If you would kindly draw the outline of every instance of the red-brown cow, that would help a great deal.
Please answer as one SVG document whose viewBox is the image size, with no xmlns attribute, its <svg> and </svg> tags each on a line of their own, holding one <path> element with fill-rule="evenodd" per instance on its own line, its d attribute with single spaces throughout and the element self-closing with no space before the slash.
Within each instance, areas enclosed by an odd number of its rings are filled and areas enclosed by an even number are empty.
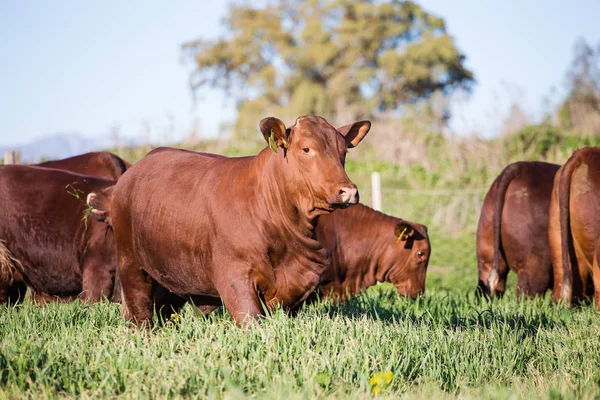
<svg viewBox="0 0 600 400">
<path fill-rule="evenodd" d="M 343 171 L 347 147 L 355 147 L 369 131 L 371 122 L 361 121 L 336 129 L 320 116 L 303 116 L 287 129 L 280 119 L 266 118 L 260 122 L 260 130 L 270 145 L 256 156 L 235 158 L 167 148 L 155 149 L 135 165 L 117 182 L 112 199 L 112 209 L 106 210 L 113 219 L 126 315 L 137 324 L 151 323 L 154 306 L 167 316 L 189 298 L 206 312 L 223 303 L 236 322 L 241 324 L 246 317 L 255 318 L 263 314 L 261 302 L 270 308 L 278 305 L 285 309 L 293 309 L 307 298 L 316 288 L 321 274 L 328 265 L 326 252 L 315 238 L 315 223 L 318 216 L 358 202 L 358 190 Z M 102 203 L 93 200 L 89 202 L 101 211 Z"/>
<path fill-rule="evenodd" d="M 78 297 L 95 301 L 105 296 L 110 297 L 113 292 L 113 282 L 117 266 L 116 252 L 112 230 L 106 223 L 97 222 L 86 215 L 85 197 L 92 191 L 110 191 L 116 182 L 54 169 L 20 165 L 0 166 L 0 266 L 0 304 L 7 302 L 16 303 L 23 299 L 27 287 L 31 288 L 35 298 L 42 303 L 49 300 L 68 300 Z"/>
<path fill-rule="evenodd" d="M 327 250 L 330 255 L 330 266 L 321 277 L 319 292 L 324 296 L 331 296 L 343 300 L 378 282 L 389 282 L 393 284 L 400 295 L 415 298 L 424 292 L 426 273 L 431 250 L 426 226 L 386 215 L 361 204 L 345 209 L 341 209 L 320 217 L 317 224 L 317 238 Z"/>
<path fill-rule="evenodd" d="M 48 161 L 36 165 L 42 167 L 59 169 L 69 171 L 80 174 L 98 177 L 111 180 L 118 180 L 121 176 L 131 164 L 128 163 L 117 156 L 109 152 L 91 152 L 64 159 Z"/>
<path fill-rule="evenodd" d="M 506 167 L 493 183 L 485 198 L 477 231 L 477 249 L 479 284 L 478 291 L 493 299 L 497 293 L 500 297 L 505 291 L 506 279 L 510 269 L 518 274 L 517 297 L 543 295 L 552 284 L 552 271 L 550 247 L 547 232 L 549 220 L 548 212 L 554 177 L 560 165 L 541 162 L 517 162 Z"/>
<path fill-rule="evenodd" d="M 600 150 L 597 146 L 577 150 L 561 168 L 555 178 L 550 207 L 550 221 L 548 232 L 552 253 L 552 261 L 554 276 L 553 299 L 557 301 L 562 300 L 570 306 L 573 299 L 579 301 L 594 296 L 596 308 L 600 312 Z"/>
</svg>

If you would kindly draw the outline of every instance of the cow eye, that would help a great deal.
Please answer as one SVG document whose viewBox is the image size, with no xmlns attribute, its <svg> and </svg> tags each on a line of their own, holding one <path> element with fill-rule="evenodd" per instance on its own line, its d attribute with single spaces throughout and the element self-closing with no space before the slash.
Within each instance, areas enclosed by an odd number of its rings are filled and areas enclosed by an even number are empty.
<svg viewBox="0 0 600 400">
<path fill-rule="evenodd" d="M 418 251 L 417 254 L 418 257 L 420 258 L 424 256 L 424 253 L 422 251 Z"/>
<path fill-rule="evenodd" d="M 307 147 L 306 147 L 302 149 L 304 153 L 307 153 L 311 150 Z"/>
</svg>

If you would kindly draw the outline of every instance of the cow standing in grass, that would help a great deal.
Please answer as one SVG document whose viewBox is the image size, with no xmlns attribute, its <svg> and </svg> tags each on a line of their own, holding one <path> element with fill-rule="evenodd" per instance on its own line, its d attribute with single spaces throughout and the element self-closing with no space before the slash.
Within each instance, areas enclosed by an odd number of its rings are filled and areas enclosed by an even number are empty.
<svg viewBox="0 0 600 400">
<path fill-rule="evenodd" d="M 478 291 L 491 298 L 497 295 L 501 296 L 505 292 L 506 279 L 510 269 L 517 274 L 517 296 L 531 297 L 544 294 L 552 285 L 552 270 L 550 246 L 547 233 L 549 221 L 548 211 L 554 178 L 559 165 L 542 162 L 517 162 L 506 167 L 493 183 L 485 198 L 477 231 L 477 251 L 479 282 Z"/>
<path fill-rule="evenodd" d="M 431 249 L 426 226 L 390 216 L 374 210 L 361 204 L 349 208 L 337 210 L 331 214 L 320 216 L 317 226 L 317 238 L 327 250 L 330 256 L 330 265 L 321 277 L 319 292 L 324 296 L 330 296 L 343 300 L 378 282 L 391 282 L 401 296 L 409 296 L 413 298 L 422 295 L 425 289 L 425 280 Z"/>
<path fill-rule="evenodd" d="M 126 315 L 139 325 L 151 323 L 154 307 L 167 317 L 189 298 L 206 312 L 223 303 L 237 324 L 264 315 L 262 305 L 292 309 L 304 301 L 317 286 L 321 275 L 328 265 L 326 252 L 315 238 L 316 217 L 358 203 L 358 190 L 345 174 L 344 165 L 347 148 L 357 146 L 371 128 L 368 121 L 359 122 L 336 129 L 320 116 L 303 116 L 288 128 L 277 118 L 265 118 L 260 123 L 260 129 L 269 146 L 255 156 L 234 158 L 167 148 L 155 149 L 133 166 L 117 183 L 109 210 L 106 202 L 89 201 L 99 211 L 106 210 L 113 219 Z"/>
<path fill-rule="evenodd" d="M 550 207 L 550 223 L 548 233 L 551 247 L 554 282 L 552 296 L 554 300 L 561 300 L 571 306 L 573 300 L 578 301 L 593 297 L 598 311 L 600 311 L 600 147 L 588 147 L 576 151 L 560 169 L 555 178 Z"/>
<path fill-rule="evenodd" d="M 92 191 L 108 193 L 114 185 L 114 181 L 54 169 L 20 165 L 0 166 L 0 266 L 0 304 L 7 302 L 14 304 L 22 300 L 28 286 L 32 290 L 35 299 L 43 303 L 49 300 L 70 300 L 78 297 L 83 299 L 95 301 L 112 296 L 116 265 L 116 252 L 112 230 L 108 224 L 91 219 L 86 213 L 85 197 Z"/>
</svg>

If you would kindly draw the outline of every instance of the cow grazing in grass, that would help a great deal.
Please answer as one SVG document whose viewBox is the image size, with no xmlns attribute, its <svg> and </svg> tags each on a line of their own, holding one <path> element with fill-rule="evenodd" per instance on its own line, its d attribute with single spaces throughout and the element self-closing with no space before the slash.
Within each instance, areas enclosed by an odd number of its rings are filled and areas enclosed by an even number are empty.
<svg viewBox="0 0 600 400">
<path fill-rule="evenodd" d="M 531 297 L 544 294 L 552 284 L 552 269 L 550 247 L 547 234 L 549 219 L 548 212 L 554 177 L 560 165 L 541 162 L 517 162 L 506 167 L 493 183 L 484 200 L 477 232 L 477 249 L 479 284 L 478 291 L 491 298 L 497 295 L 501 296 L 505 292 L 506 279 L 510 269 L 518 275 L 517 296 Z"/>
<path fill-rule="evenodd" d="M 117 262 L 113 233 L 108 224 L 91 219 L 86 213 L 85 197 L 92 191 L 107 193 L 113 188 L 114 181 L 35 166 L 8 165 L 0 167 L 0 262 L 0 304 L 8 302 L 15 304 L 22 300 L 27 287 L 31 289 L 36 300 L 43 302 L 50 300 L 69 300 L 77 297 L 93 301 L 112 296 Z"/>
<path fill-rule="evenodd" d="M 594 296 L 596 308 L 600 312 L 600 153 L 600 148 L 589 147 L 577 150 L 561 168 L 555 177 L 550 206 L 550 221 L 548 233 L 551 247 L 554 282 L 552 296 L 554 300 L 561 300 L 572 306 L 572 300 L 579 301 Z"/>
<path fill-rule="evenodd" d="M 238 325 L 264 314 L 261 302 L 269 308 L 280 306 L 286 310 L 295 308 L 313 292 L 328 264 L 326 252 L 315 238 L 316 217 L 358 203 L 358 190 L 345 174 L 344 165 L 347 148 L 357 146 L 370 129 L 370 121 L 358 122 L 336 129 L 320 116 L 303 116 L 288 128 L 277 118 L 265 118 L 260 123 L 260 129 L 269 146 L 255 156 L 237 158 L 166 148 L 155 149 L 135 165 L 117 182 L 111 202 L 89 201 L 99 211 L 112 216 L 119 262 L 118 272 L 122 284 L 126 316 L 139 325 L 151 322 L 154 307 L 167 317 L 189 298 L 206 313 L 223 303 Z"/>
<path fill-rule="evenodd" d="M 330 256 L 330 265 L 321 278 L 319 292 L 324 296 L 331 296 L 343 300 L 378 282 L 389 282 L 393 284 L 400 295 L 415 298 L 423 294 L 425 287 L 425 280 L 431 249 L 426 226 L 390 216 L 374 210 L 361 204 L 345 209 L 341 209 L 320 217 L 317 226 L 317 238 L 327 250 Z"/>
<path fill-rule="evenodd" d="M 64 159 L 48 161 L 36 165 L 41 167 L 59 169 L 69 171 L 80 174 L 98 177 L 117 181 L 126 170 L 131 165 L 117 156 L 109 152 L 91 152 Z"/>
</svg>

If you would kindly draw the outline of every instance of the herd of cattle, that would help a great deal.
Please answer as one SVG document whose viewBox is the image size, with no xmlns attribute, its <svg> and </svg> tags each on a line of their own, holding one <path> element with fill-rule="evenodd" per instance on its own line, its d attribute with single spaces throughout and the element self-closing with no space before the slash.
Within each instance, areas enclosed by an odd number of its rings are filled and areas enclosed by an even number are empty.
<svg viewBox="0 0 600 400">
<path fill-rule="evenodd" d="M 569 305 L 593 298 L 597 310 L 600 310 L 600 148 L 587 147 L 575 151 L 563 166 L 542 162 L 519 162 L 509 165 L 493 183 L 484 201 L 477 233 L 477 250 L 480 291 L 491 297 L 504 293 L 507 274 L 511 270 L 517 273 L 517 295 L 530 297 L 543 294 L 552 287 L 552 298 L 557 301 L 563 301 Z"/>
<path fill-rule="evenodd" d="M 111 153 L 97 152 L 35 165 L 7 165 L 0 167 L 0 277 L 0 303 L 20 303 L 29 287 L 34 302 L 110 299 L 123 304 L 124 316 L 138 325 L 151 325 L 154 311 L 167 319 L 189 301 L 205 315 L 223 304 L 239 325 L 264 314 L 264 308 L 281 307 L 289 313 L 320 295 L 344 299 L 378 282 L 391 282 L 401 295 L 416 297 L 424 292 L 426 273 L 431 250 L 426 226 L 377 212 L 359 203 L 358 191 L 344 170 L 347 149 L 357 146 L 371 129 L 367 120 L 336 128 L 319 116 L 303 116 L 288 128 L 277 118 L 264 118 L 259 125 L 268 146 L 256 156 L 234 158 L 170 148 L 156 148 L 133 166 Z M 600 244 L 600 202 L 595 195 L 600 188 L 600 149 L 588 148 L 576 152 L 560 171 L 558 165 L 539 162 L 521 162 L 508 166 L 493 184 L 485 199 L 477 235 L 479 290 L 490 297 L 503 293 L 509 268 L 518 274 L 518 295 L 541 295 L 554 283 L 553 297 L 558 300 L 582 299 L 594 292 L 600 296 L 600 270 L 596 246 Z"/>
</svg>

